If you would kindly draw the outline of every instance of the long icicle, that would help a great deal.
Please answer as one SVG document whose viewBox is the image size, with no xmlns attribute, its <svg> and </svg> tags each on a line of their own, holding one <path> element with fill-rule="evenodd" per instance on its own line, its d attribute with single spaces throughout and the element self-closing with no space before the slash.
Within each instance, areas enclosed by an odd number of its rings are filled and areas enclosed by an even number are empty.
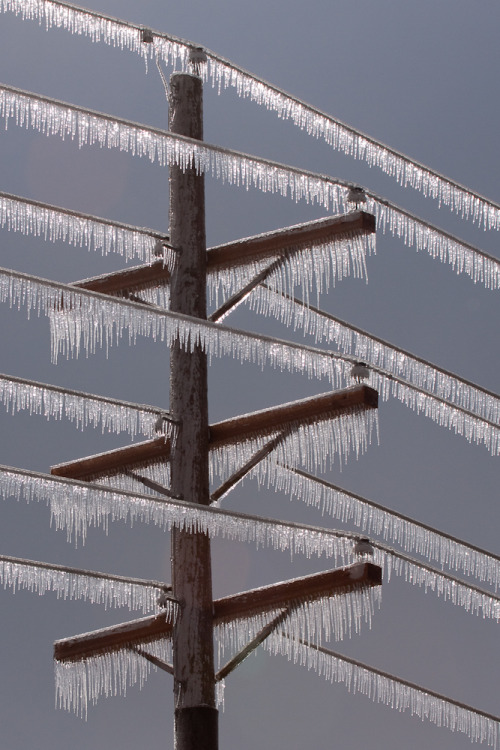
<svg viewBox="0 0 500 750">
<path fill-rule="evenodd" d="M 359 693 L 369 698 L 375 703 L 381 703 L 402 713 L 407 712 L 411 715 L 456 732 L 465 733 L 472 742 L 484 742 L 496 749 L 500 733 L 500 718 L 484 712 L 412 683 L 320 646 L 304 641 L 292 646 L 285 634 L 276 634 L 262 645 L 271 653 L 287 655 L 288 659 L 314 670 L 329 682 L 343 684 L 354 694 Z"/>
<path fill-rule="evenodd" d="M 150 437 L 160 434 L 175 441 L 176 424 L 169 416 L 168 412 L 158 407 L 144 405 L 127 402 L 6 375 L 0 373 L 0 401 L 9 413 L 13 414 L 25 409 L 31 414 L 41 415 L 48 419 L 60 420 L 66 416 L 79 430 L 91 426 L 95 428 L 100 425 L 102 432 L 112 432 L 116 434 L 127 432 L 133 440 L 138 434 Z"/>
<path fill-rule="evenodd" d="M 208 507 L 201 507 L 191 503 L 105 488 L 101 486 L 7 467 L 0 467 L 0 497 L 43 501 L 49 505 L 57 528 L 65 528 L 70 539 L 74 534 L 84 538 L 87 527 L 91 525 L 106 529 L 110 520 L 116 521 L 152 523 L 164 530 L 169 530 L 174 526 L 191 531 L 195 530 L 207 533 L 212 538 L 218 536 L 298 554 L 304 554 L 308 557 L 324 555 L 334 560 L 334 564 L 345 565 L 358 557 L 355 547 L 360 534 L 292 523 Z M 451 574 L 446 574 L 396 551 L 378 542 L 373 542 L 374 562 L 382 566 L 388 580 L 393 574 L 401 577 L 407 582 L 430 591 L 473 614 L 500 621 L 500 598 L 466 582 Z"/>
<path fill-rule="evenodd" d="M 146 156 L 153 162 L 157 161 L 162 165 L 177 164 L 183 168 L 194 162 L 196 170 L 209 174 L 229 184 L 289 196 L 292 200 L 318 204 L 335 213 L 348 209 L 351 183 L 217 146 L 194 140 L 86 109 L 0 84 L 0 112 L 7 124 L 12 117 L 16 125 L 63 137 L 78 138 L 79 145 L 96 144 L 129 152 L 138 156 Z M 487 288 L 500 289 L 500 261 L 464 243 L 451 239 L 449 235 L 380 198 L 371 196 L 370 200 L 375 208 L 379 225 L 388 228 L 393 235 L 403 237 L 407 245 L 415 244 L 417 249 L 426 248 L 430 254 L 448 262 L 456 272 L 463 270 Z"/>
<path fill-rule="evenodd" d="M 412 188 L 448 207 L 454 212 L 489 229 L 500 229 L 500 209 L 499 205 L 386 145 L 259 78 L 222 57 L 206 49 L 207 64 L 201 64 L 199 72 L 206 78 L 210 78 L 213 86 L 220 90 L 233 87 L 240 97 L 248 98 L 274 112 L 282 119 L 289 119 L 298 127 L 313 137 L 322 139 L 334 149 L 365 162 L 371 167 L 376 166 L 403 186 Z M 148 29 L 146 35 L 141 27 L 66 3 L 54 0 L 0 0 L 0 11 L 11 11 L 25 19 L 45 19 L 46 28 L 54 27 L 67 29 L 72 33 L 87 36 L 94 42 L 102 41 L 108 45 L 135 51 L 146 59 L 159 54 L 165 62 L 186 70 L 191 48 L 199 46 L 188 41 Z"/>
</svg>

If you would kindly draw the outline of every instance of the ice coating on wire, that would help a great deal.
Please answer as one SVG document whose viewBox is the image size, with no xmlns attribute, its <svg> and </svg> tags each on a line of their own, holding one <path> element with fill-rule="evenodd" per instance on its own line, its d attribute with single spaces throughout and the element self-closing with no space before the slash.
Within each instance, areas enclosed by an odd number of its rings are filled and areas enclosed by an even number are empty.
<svg viewBox="0 0 500 750">
<path fill-rule="evenodd" d="M 59 208 L 0 192 L 0 226 L 10 231 L 42 238 L 51 242 L 61 241 L 77 247 L 85 247 L 89 250 L 100 251 L 104 255 L 115 253 L 122 255 L 128 261 L 136 257 L 145 262 L 150 262 L 156 258 L 155 249 L 161 244 L 165 265 L 170 269 L 174 268 L 175 254 L 171 248 L 162 246 L 166 239 L 159 234 L 137 228 Z"/>
<path fill-rule="evenodd" d="M 480 418 L 500 425 L 500 398 L 495 394 L 491 393 L 405 351 L 348 324 L 343 321 L 291 298 L 278 289 L 271 279 L 266 281 L 266 286 L 260 286 L 245 300 L 249 307 L 265 315 L 277 318 L 295 330 L 302 328 L 306 334 L 313 336 L 316 344 L 321 343 L 333 344 L 344 354 L 402 379 L 418 388 L 429 392 L 475 414 Z M 375 378 L 374 388 L 379 385 L 378 373 L 372 371 Z"/>
<path fill-rule="evenodd" d="M 336 213 L 349 207 L 349 185 L 345 182 L 208 144 L 114 118 L 8 87 L 0 85 L 0 112 L 7 124 L 12 118 L 16 125 L 63 137 L 77 138 L 80 146 L 97 143 L 102 147 L 116 147 L 135 155 L 144 156 L 163 165 L 175 164 L 184 169 L 194 166 L 199 173 L 207 173 L 229 184 L 274 193 L 322 206 Z M 392 204 L 372 196 L 368 202 L 377 215 L 378 226 L 403 239 L 407 245 L 426 250 L 432 256 L 448 262 L 457 273 L 465 272 L 474 280 L 492 289 L 500 288 L 500 262 L 493 258 L 443 233 Z"/>
<path fill-rule="evenodd" d="M 356 556 L 354 546 L 359 537 L 351 532 L 304 526 L 167 499 L 116 490 L 5 467 L 0 470 L 0 497 L 47 502 L 50 507 L 56 528 L 66 529 L 69 538 L 76 535 L 84 538 L 88 526 L 107 528 L 110 521 L 124 521 L 133 525 L 138 522 L 154 524 L 163 530 L 169 530 L 173 527 L 206 533 L 212 538 L 217 536 L 289 552 L 293 555 L 304 554 L 308 557 L 323 555 L 333 560 L 335 565 L 347 565 Z M 430 591 L 471 613 L 500 621 L 500 599 L 466 583 L 451 574 L 445 574 L 373 541 L 375 552 L 374 561 L 382 566 L 388 579 L 394 574 L 402 577 L 407 582 Z"/>
<path fill-rule="evenodd" d="M 167 438 L 176 439 L 176 424 L 162 409 L 121 402 L 91 394 L 80 393 L 57 387 L 0 374 L 0 402 L 4 405 L 7 412 L 14 414 L 22 410 L 28 411 L 30 415 L 34 414 L 43 416 L 47 419 L 69 419 L 77 428 L 82 430 L 90 426 L 96 428 L 100 426 L 103 433 L 110 432 L 117 434 L 128 433 L 133 440 L 138 434 L 150 437 L 163 433 Z M 161 426 L 157 425 L 161 414 Z"/>
<path fill-rule="evenodd" d="M 209 79 L 218 91 L 232 87 L 240 97 L 248 98 L 275 113 L 281 119 L 289 119 L 298 127 L 313 137 L 322 139 L 334 149 L 379 169 L 405 187 L 410 187 L 448 207 L 457 214 L 491 229 L 500 229 L 500 206 L 385 145 L 262 80 L 215 54 L 207 51 L 207 62 L 198 66 L 196 72 Z M 45 20 L 46 27 L 64 28 L 72 33 L 86 36 L 95 42 L 101 41 L 112 46 L 137 52 L 146 59 L 155 55 L 183 71 L 188 69 L 190 51 L 194 45 L 166 34 L 151 32 L 152 43 L 146 44 L 143 40 L 142 29 L 122 21 L 52 0 L 0 0 L 0 10 L 13 12 L 23 18 Z"/>
<path fill-rule="evenodd" d="M 451 700 L 413 684 L 406 682 L 361 663 L 307 643 L 291 644 L 286 636 L 278 633 L 274 638 L 263 643 L 263 647 L 273 653 L 286 655 L 289 659 L 314 671 L 331 683 L 344 684 L 352 694 L 359 693 L 369 698 L 375 703 L 381 703 L 402 713 L 407 712 L 423 721 L 429 721 L 440 727 L 466 734 L 472 742 L 486 743 L 494 748 L 498 747 L 499 725 L 498 719 Z"/>
<path fill-rule="evenodd" d="M 14 594 L 17 590 L 25 590 L 42 595 L 48 592 L 54 592 L 58 598 L 68 600 L 83 600 L 102 605 L 107 609 L 113 607 L 127 607 L 132 610 L 141 610 L 145 614 L 158 610 L 157 601 L 160 591 L 160 586 L 148 585 L 102 574 L 93 575 L 85 571 L 80 572 L 59 566 L 0 556 L 0 584 L 5 588 L 11 588 Z M 168 610 L 173 612 L 173 603 L 168 603 Z"/>
<path fill-rule="evenodd" d="M 273 484 L 276 489 L 317 508 L 344 524 L 352 523 L 366 536 L 376 535 L 387 541 L 399 545 L 407 553 L 420 555 L 430 561 L 435 561 L 442 567 L 462 572 L 467 576 L 472 576 L 491 585 L 497 590 L 500 585 L 500 561 L 497 557 L 423 525 L 413 520 L 402 516 L 366 499 L 304 473 L 277 464 L 273 469 Z"/>
<path fill-rule="evenodd" d="M 230 355 L 242 361 L 250 361 L 262 367 L 267 364 L 282 370 L 303 372 L 310 377 L 327 378 L 335 389 L 343 386 L 349 362 L 332 353 L 256 334 L 248 333 L 216 324 L 83 290 L 0 268 L 0 302 L 8 302 L 14 307 L 26 306 L 29 315 L 33 309 L 50 317 L 53 360 L 61 353 L 71 356 L 78 356 L 82 345 L 88 354 L 103 346 L 108 348 L 123 337 L 124 331 L 128 330 L 129 343 L 134 343 L 138 335 L 164 341 L 170 346 L 176 338 L 186 350 L 191 351 L 199 345 L 211 356 Z M 485 444 L 493 455 L 500 452 L 500 432 L 497 426 L 479 418 L 425 392 L 419 392 L 404 383 L 380 375 L 378 381 L 381 386 L 384 400 L 391 394 L 418 413 L 422 413 L 470 441 Z"/>
<path fill-rule="evenodd" d="M 347 358 L 342 364 L 345 381 L 352 382 L 350 374 L 354 362 L 361 361 L 369 365 L 369 376 L 367 382 L 378 391 L 382 401 L 392 397 L 419 414 L 423 414 L 437 423 L 479 445 L 484 444 L 493 456 L 500 454 L 500 401 L 499 397 L 458 377 L 353 327 L 299 301 L 290 298 L 266 286 L 257 286 L 244 301 L 256 312 L 279 319 L 296 330 L 300 328 L 315 337 L 316 343 L 334 343 Z"/>
<path fill-rule="evenodd" d="M 6 128 L 11 119 L 18 127 L 31 128 L 47 135 L 57 135 L 63 138 L 77 139 L 79 147 L 96 144 L 102 147 L 117 148 L 137 156 L 146 156 L 152 162 L 157 162 L 162 166 L 176 165 L 185 170 L 194 166 L 197 173 L 208 173 L 228 184 L 249 188 L 254 187 L 266 192 L 289 196 L 295 201 L 304 200 L 309 203 L 316 203 L 338 214 L 347 194 L 347 187 L 330 179 L 295 169 L 174 134 L 106 116 L 8 87 L 3 85 L 0 89 L 0 115 L 5 118 Z"/>
</svg>

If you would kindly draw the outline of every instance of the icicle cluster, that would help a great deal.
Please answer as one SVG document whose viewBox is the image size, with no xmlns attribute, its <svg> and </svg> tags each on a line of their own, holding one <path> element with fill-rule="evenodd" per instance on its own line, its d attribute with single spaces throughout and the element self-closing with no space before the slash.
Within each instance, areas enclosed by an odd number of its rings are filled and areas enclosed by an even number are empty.
<svg viewBox="0 0 500 750">
<path fill-rule="evenodd" d="M 92 394 L 87 394 L 0 374 L 0 401 L 11 415 L 26 409 L 30 414 L 41 415 L 48 419 L 60 420 L 64 417 L 72 421 L 79 430 L 90 426 L 96 429 L 99 425 L 103 433 L 110 432 L 117 434 L 125 432 L 133 438 L 140 434 L 150 438 L 162 431 L 167 438 L 175 440 L 176 424 L 163 412 L 159 409 L 108 399 Z M 160 429 L 157 425 L 160 413 L 163 417 Z"/>
<path fill-rule="evenodd" d="M 484 444 L 493 455 L 500 454 L 500 401 L 499 397 L 433 365 L 322 312 L 265 285 L 257 287 L 244 301 L 252 308 L 260 313 L 282 320 L 286 324 L 314 336 L 316 343 L 334 343 L 340 351 L 351 359 L 343 362 L 344 379 L 352 382 L 350 375 L 353 361 L 362 361 L 371 366 L 369 383 L 377 389 L 383 401 L 392 396 L 408 407 L 463 436 L 470 442 Z"/>
<path fill-rule="evenodd" d="M 57 528 L 65 528 L 70 539 L 73 535 L 85 538 L 86 529 L 90 525 L 106 528 L 109 522 L 119 520 L 128 522 L 132 525 L 138 522 L 152 523 L 167 531 L 174 526 L 182 529 L 207 533 L 211 538 L 218 536 L 229 539 L 253 543 L 258 547 L 269 547 L 294 554 L 304 554 L 308 557 L 324 555 L 333 560 L 335 565 L 344 565 L 352 561 L 356 536 L 351 533 L 298 525 L 176 501 L 129 493 L 14 469 L 2 468 L 0 472 L 0 497 L 44 501 L 49 505 Z M 444 574 L 374 542 L 377 563 L 385 567 L 388 580 L 393 573 L 404 577 L 406 581 L 414 585 L 422 586 L 470 612 L 494 619 L 500 620 L 500 599 L 465 583 L 451 575 Z"/>
<path fill-rule="evenodd" d="M 350 232 L 343 235 L 335 235 L 331 240 L 290 246 L 285 253 L 261 260 L 252 260 L 240 265 L 234 264 L 226 268 L 218 268 L 208 275 L 209 302 L 218 304 L 219 293 L 224 298 L 230 297 L 248 284 L 257 276 L 268 270 L 265 281 L 281 292 L 292 294 L 296 288 L 300 288 L 304 299 L 308 299 L 314 288 L 318 295 L 329 290 L 330 284 L 352 275 L 356 278 L 367 279 L 366 256 L 375 253 L 375 235 Z"/>
<path fill-rule="evenodd" d="M 11 231 L 42 238 L 51 242 L 63 241 L 76 247 L 85 247 L 89 250 L 100 251 L 104 256 L 111 252 L 121 254 L 128 261 L 136 257 L 148 263 L 155 259 L 155 248 L 165 240 L 161 235 L 121 224 L 28 200 L 11 195 L 0 193 L 0 227 Z M 175 255 L 171 248 L 164 247 L 165 266 L 172 269 L 175 262 Z"/>
<path fill-rule="evenodd" d="M 138 522 L 151 523 L 168 532 L 173 526 L 190 531 L 203 531 L 213 538 L 217 536 L 254 544 L 258 547 L 268 547 L 297 554 L 304 554 L 308 557 L 324 555 L 342 566 L 350 561 L 352 550 L 352 536 L 347 532 L 337 532 L 311 528 L 305 534 L 302 526 L 183 502 L 113 489 L 7 467 L 0 467 L 0 498 L 5 499 L 12 498 L 19 500 L 45 502 L 50 508 L 57 528 L 66 529 L 69 538 L 76 536 L 85 539 L 86 530 L 90 525 L 107 529 L 109 521 L 124 521 L 134 525 Z"/>
<path fill-rule="evenodd" d="M 52 350 L 55 361 L 59 353 L 78 357 L 82 346 L 88 355 L 104 344 L 107 348 L 119 340 L 127 328 L 129 342 L 133 343 L 139 335 L 163 341 L 170 346 L 176 338 L 188 352 L 199 345 L 211 356 L 229 355 L 242 361 L 250 361 L 262 367 L 267 364 L 284 371 L 303 372 L 311 378 L 327 378 L 334 388 L 342 382 L 342 366 L 329 353 L 273 338 L 241 331 L 174 313 L 165 312 L 127 301 L 83 290 L 0 268 L 0 302 L 8 302 L 13 307 L 27 307 L 28 318 L 34 309 L 38 315 L 43 312 L 52 319 Z"/>
<path fill-rule="evenodd" d="M 277 635 L 273 642 L 266 642 L 262 645 L 273 653 L 282 653 L 295 662 L 315 671 L 332 683 L 344 684 L 350 692 L 365 695 L 375 703 L 381 703 L 402 713 L 407 711 L 411 715 L 452 731 L 466 734 L 472 742 L 485 742 L 493 748 L 497 747 L 500 726 L 496 719 L 407 682 L 402 681 L 385 673 L 372 669 L 366 665 L 306 643 L 301 643 L 293 649 L 292 654 L 288 639 Z"/>
<path fill-rule="evenodd" d="M 277 164 L 271 161 L 256 158 L 173 134 L 100 115 L 74 106 L 19 91 L 3 85 L 0 89 L 0 115 L 5 119 L 6 127 L 11 119 L 18 127 L 31 128 L 47 135 L 55 135 L 77 139 L 79 147 L 96 144 L 102 147 L 116 148 L 140 157 L 144 156 L 163 166 L 178 165 L 183 171 L 193 166 L 198 173 L 208 173 L 228 184 L 249 188 L 254 187 L 263 191 L 289 196 L 296 201 L 305 200 L 309 203 L 316 203 L 335 213 L 339 212 L 347 192 L 347 188 L 321 176 Z"/>
<path fill-rule="evenodd" d="M 80 661 L 54 661 L 56 693 L 56 703 L 58 707 L 68 711 L 72 711 L 83 718 L 87 717 L 88 703 L 95 705 L 101 695 L 107 696 L 126 695 L 128 688 L 137 684 L 142 688 L 152 668 L 157 669 L 149 661 L 133 650 L 131 642 L 130 648 L 123 647 L 119 650 L 105 652 Z M 164 662 L 172 663 L 171 641 L 165 637 L 147 644 L 145 650 Z"/>
<path fill-rule="evenodd" d="M 287 427 L 283 438 L 273 450 L 273 455 L 278 463 L 324 471 L 332 467 L 336 459 L 341 465 L 353 451 L 357 457 L 365 452 L 371 442 L 373 432 L 378 436 L 378 415 L 377 410 L 357 407 L 349 410 L 328 412 L 319 419 L 310 423 L 298 423 Z M 224 481 L 246 463 L 271 440 L 278 435 L 279 431 L 274 430 L 269 433 L 261 433 L 243 442 L 233 442 L 220 445 L 211 451 L 211 482 L 217 476 Z M 259 476 L 261 482 L 265 482 L 268 471 L 266 462 L 260 462 L 252 471 Z"/>
<path fill-rule="evenodd" d="M 432 258 L 448 264 L 457 275 L 466 274 L 476 283 L 481 283 L 488 289 L 495 290 L 500 289 L 500 261 L 444 232 L 400 208 L 387 202 L 370 196 L 367 202 L 369 210 L 376 214 L 377 228 L 384 232 L 388 231 L 395 237 L 400 239 L 409 247 L 414 247 L 418 251 L 427 252 Z"/>
<path fill-rule="evenodd" d="M 371 167 L 375 166 L 405 187 L 411 187 L 447 206 L 456 213 L 492 229 L 500 229 L 500 207 L 484 198 L 347 125 L 241 69 L 213 53 L 207 52 L 208 63 L 201 64 L 197 72 L 212 81 L 212 85 L 220 91 L 229 87 L 235 89 L 238 95 L 249 99 L 277 114 L 280 119 L 288 119 L 311 136 L 322 139 L 335 150 L 364 161 Z M 144 43 L 142 28 L 53 0 L 0 0 L 0 10 L 14 12 L 23 18 L 45 20 L 46 27 L 64 28 L 73 33 L 86 36 L 95 42 L 101 41 L 109 45 L 137 52 L 146 59 L 156 53 L 167 63 L 184 70 L 188 69 L 191 43 L 163 34 L 150 32 L 151 44 Z"/>
<path fill-rule="evenodd" d="M 500 562 L 499 558 L 398 514 L 368 500 L 304 473 L 292 470 L 287 467 L 274 465 L 273 470 L 273 484 L 276 489 L 317 508 L 344 524 L 352 523 L 365 535 L 370 536 L 375 535 L 400 546 L 407 553 L 420 555 L 430 561 L 434 560 L 441 566 L 476 578 L 493 586 L 496 591 L 500 585 Z"/>
<path fill-rule="evenodd" d="M 79 145 L 97 144 L 130 152 L 134 155 L 144 156 L 163 165 L 179 165 L 183 170 L 193 165 L 199 173 L 209 173 L 229 184 L 290 196 L 294 201 L 305 200 L 309 203 L 316 203 L 335 213 L 348 207 L 348 185 L 320 175 L 179 136 L 110 117 L 0 85 L 0 113 L 8 123 L 10 117 L 21 127 L 31 127 L 44 133 L 78 138 Z M 393 235 L 402 237 L 407 245 L 416 244 L 417 249 L 424 249 L 432 255 L 450 263 L 455 271 L 467 273 L 473 280 L 483 282 L 487 288 L 500 288 L 500 262 L 455 239 L 392 205 L 371 197 L 368 204 L 376 211 L 379 226 L 389 229 Z"/>
<path fill-rule="evenodd" d="M 157 601 L 160 591 L 159 586 L 142 584 L 117 577 L 94 574 L 85 571 L 79 572 L 59 566 L 0 556 L 0 584 L 5 588 L 9 587 L 15 592 L 22 589 L 42 595 L 48 592 L 55 592 L 58 598 L 73 600 L 82 599 L 91 603 L 104 605 L 106 609 L 110 607 L 127 607 L 132 610 L 142 610 L 145 614 L 157 610 Z M 169 611 L 173 615 L 173 605 L 169 605 Z"/>
<path fill-rule="evenodd" d="M 316 600 L 303 602 L 292 608 L 277 630 L 286 633 L 291 649 L 297 648 L 301 639 L 312 640 L 342 640 L 360 632 L 363 623 L 370 627 L 375 606 L 380 607 L 382 588 L 379 586 L 374 588 L 338 589 L 334 597 L 324 597 Z M 216 629 L 219 659 L 221 662 L 226 652 L 238 653 L 284 610 L 274 609 L 264 612 L 259 612 L 248 616 L 219 623 Z M 272 632 L 267 640 L 272 642 L 274 637 Z"/>
</svg>

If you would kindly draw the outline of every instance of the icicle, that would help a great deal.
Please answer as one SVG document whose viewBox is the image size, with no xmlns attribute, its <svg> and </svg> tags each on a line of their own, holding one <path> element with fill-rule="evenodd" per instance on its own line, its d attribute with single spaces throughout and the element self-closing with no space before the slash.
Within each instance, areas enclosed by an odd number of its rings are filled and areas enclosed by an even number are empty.
<svg viewBox="0 0 500 750">
<path fill-rule="evenodd" d="M 138 684 L 141 690 L 152 668 L 157 669 L 150 662 L 131 648 L 123 647 L 115 651 L 110 651 L 79 661 L 54 661 L 56 690 L 56 705 L 65 710 L 74 712 L 86 720 L 89 703 L 95 705 L 101 695 L 107 696 L 126 695 L 128 687 Z M 162 638 L 147 644 L 145 650 L 163 661 L 172 662 L 171 640 Z"/>
<path fill-rule="evenodd" d="M 289 641 L 285 636 L 276 635 L 273 643 L 264 642 L 263 647 L 274 653 L 281 653 L 310 670 L 314 670 L 328 681 L 343 684 L 354 694 L 359 693 L 369 698 L 375 703 L 381 703 L 402 713 L 407 712 L 423 721 L 427 720 L 439 727 L 444 727 L 452 731 L 466 734 L 472 742 L 486 742 L 488 746 L 497 747 L 499 735 L 499 720 L 495 717 L 476 710 L 409 682 L 404 681 L 361 663 L 312 644 L 303 642 L 297 645 L 291 655 Z"/>
<path fill-rule="evenodd" d="M 58 565 L 54 565 L 4 556 L 0 556 L 0 585 L 11 588 L 15 594 L 16 590 L 25 590 L 42 595 L 49 591 L 55 592 L 58 598 L 73 600 L 83 599 L 92 603 L 104 605 L 106 609 L 112 607 L 127 607 L 132 610 L 141 610 L 145 614 L 154 611 L 158 612 L 157 600 L 161 590 L 161 584 L 136 581 L 121 577 L 78 570 Z M 169 602 L 168 611 L 173 618 L 174 612 L 174 604 Z"/>
<path fill-rule="evenodd" d="M 89 250 L 100 251 L 104 256 L 112 252 L 120 254 L 128 261 L 136 257 L 147 263 L 157 260 L 156 253 L 156 246 L 165 242 L 165 236 L 158 233 L 55 207 L 4 193 L 0 193 L 0 227 L 11 231 L 42 238 L 51 242 L 63 241 L 76 247 L 85 247 Z M 170 248 L 165 246 L 163 254 L 166 267 L 172 270 L 175 263 L 175 252 Z"/>
<path fill-rule="evenodd" d="M 149 437 L 157 436 L 161 431 L 167 438 L 175 440 L 176 430 L 176 423 L 171 420 L 167 413 L 158 408 L 132 404 L 102 397 L 92 394 L 88 394 L 0 374 L 0 401 L 9 413 L 14 414 L 25 409 L 31 414 L 41 415 L 48 419 L 60 420 L 64 417 L 73 422 L 77 429 L 84 429 L 90 426 L 96 428 L 100 426 L 103 433 L 108 432 L 119 434 L 126 431 L 133 439 L 139 434 Z M 157 420 L 162 416 L 160 428 Z"/>
<path fill-rule="evenodd" d="M 364 161 L 371 167 L 376 166 L 403 186 L 412 188 L 448 207 L 456 213 L 490 229 L 500 229 L 500 207 L 492 202 L 349 126 L 262 80 L 213 53 L 206 51 L 207 61 L 198 72 L 205 79 L 210 78 L 217 91 L 233 87 L 239 96 L 249 99 L 276 113 L 280 119 L 288 119 L 311 136 L 322 139 L 335 150 Z M 11 11 L 25 19 L 44 19 L 47 27 L 65 28 L 72 33 L 86 36 L 95 42 L 103 42 L 112 46 L 137 52 L 146 60 L 156 55 L 182 70 L 187 70 L 190 50 L 194 44 L 162 33 L 150 32 L 151 44 L 144 43 L 143 29 L 113 18 L 53 0 L 0 0 L 0 12 Z"/>
<path fill-rule="evenodd" d="M 309 475 L 283 466 L 273 465 L 273 484 L 276 489 L 317 508 L 344 524 L 352 523 L 366 536 L 376 535 L 387 541 L 397 544 L 403 548 L 405 552 L 418 554 L 430 561 L 434 560 L 441 566 L 475 577 L 480 581 L 485 581 L 497 590 L 500 585 L 500 559 L 494 556 L 424 525 L 389 510 L 380 505 Z"/>
</svg>

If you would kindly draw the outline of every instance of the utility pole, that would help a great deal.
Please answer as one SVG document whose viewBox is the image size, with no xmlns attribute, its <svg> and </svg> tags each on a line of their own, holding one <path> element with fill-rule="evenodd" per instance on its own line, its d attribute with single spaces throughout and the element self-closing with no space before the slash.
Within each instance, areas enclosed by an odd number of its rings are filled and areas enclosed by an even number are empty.
<svg viewBox="0 0 500 750">
<path fill-rule="evenodd" d="M 305 605 L 381 584 L 381 568 L 367 562 L 249 590 L 220 599 L 213 600 L 210 539 L 206 533 L 175 528 L 171 533 L 172 592 L 177 611 L 174 622 L 163 613 L 55 642 L 54 655 L 59 662 L 81 662 L 103 654 L 128 648 L 173 676 L 175 750 L 218 750 L 218 711 L 216 705 L 216 684 L 230 673 L 271 634 Z M 179 425 L 174 443 L 162 436 L 144 442 L 52 467 L 51 474 L 86 481 L 123 472 L 158 493 L 205 507 L 221 497 L 301 425 L 333 419 L 354 409 L 373 409 L 378 407 L 378 394 L 371 388 L 361 385 L 276 406 L 208 425 L 207 357 L 200 345 L 184 348 L 178 339 L 170 349 L 170 417 Z M 373 216 L 359 212 L 277 230 L 208 250 L 206 246 L 204 176 L 197 174 L 193 163 L 183 168 L 171 165 L 169 175 L 170 201 L 170 243 L 177 259 L 171 272 L 159 262 L 74 283 L 78 287 L 111 295 L 128 296 L 141 303 L 140 290 L 151 285 L 168 284 L 170 288 L 170 311 L 207 321 L 206 291 L 207 271 L 229 268 L 257 259 L 268 260 L 269 265 L 211 316 L 217 322 L 245 294 L 296 253 L 298 247 L 350 233 L 369 234 L 376 230 Z M 169 131 L 198 140 L 203 140 L 203 113 L 202 80 L 196 73 L 200 50 L 192 49 L 191 73 L 172 74 L 169 89 Z M 216 674 L 214 663 L 214 627 L 265 614 L 269 620 Z M 211 494 L 209 483 L 209 451 L 257 437 L 262 437 L 262 446 Z M 170 463 L 170 487 L 163 487 L 135 470 L 157 461 Z M 166 664 L 146 650 L 149 643 L 164 638 L 172 640 L 173 664 Z"/>
<path fill-rule="evenodd" d="M 218 712 L 215 705 L 215 685 L 213 647 L 213 608 L 210 541 L 207 535 L 173 529 L 171 542 L 173 592 L 179 608 L 173 635 L 173 650 L 175 717 L 175 750 L 215 750 L 218 746 Z M 171 491 L 187 501 L 205 505 L 210 503 L 208 462 L 209 442 L 207 379 L 207 357 L 199 345 L 189 353 L 176 342 L 170 353 L 170 412 L 179 421 L 180 429 L 171 463 Z M 178 257 L 170 282 L 171 311 L 206 320 L 206 250 L 204 176 L 196 174 L 193 164 L 183 171 L 179 166 L 171 166 L 169 174 L 170 200 L 170 240 Z M 203 140 L 203 83 L 198 76 L 187 74 L 173 74 L 170 79 L 169 102 L 169 128 L 171 132 Z"/>
</svg>

